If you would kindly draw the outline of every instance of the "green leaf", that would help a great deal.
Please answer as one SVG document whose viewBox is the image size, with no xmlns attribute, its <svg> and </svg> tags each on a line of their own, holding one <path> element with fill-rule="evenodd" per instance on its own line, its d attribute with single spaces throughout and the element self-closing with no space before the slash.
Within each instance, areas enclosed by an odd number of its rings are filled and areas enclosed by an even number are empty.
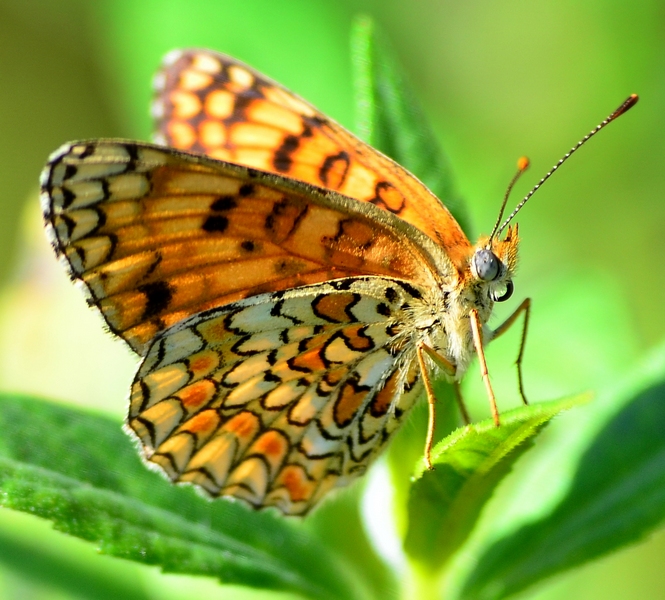
<svg viewBox="0 0 665 600">
<path fill-rule="evenodd" d="M 371 19 L 361 15 L 355 20 L 351 36 L 351 53 L 354 78 L 357 131 L 363 139 L 413 173 L 443 202 L 464 229 L 468 233 L 468 219 L 461 202 L 454 189 L 450 167 L 422 110 L 415 94 L 393 58 L 390 47 Z"/>
<path fill-rule="evenodd" d="M 471 600 L 494 600 L 516 593 L 544 578 L 584 563 L 643 537 L 665 520 L 665 378 L 665 346 L 655 358 L 660 370 L 658 379 L 646 382 L 643 373 L 641 389 L 629 395 L 622 408 L 605 425 L 580 460 L 573 482 L 567 495 L 551 513 L 539 521 L 528 524 L 492 545 L 479 560 L 478 565 L 465 584 L 462 597 Z M 647 371 L 652 369 L 653 358 L 647 362 Z"/>
<path fill-rule="evenodd" d="M 515 409 L 501 415 L 501 427 L 497 428 L 491 419 L 459 429 L 435 446 L 432 453 L 433 470 L 426 470 L 421 463 L 412 486 L 408 506 L 409 523 L 404 545 L 407 554 L 427 570 L 434 572 L 441 568 L 469 536 L 484 506 L 498 484 L 510 471 L 515 462 L 532 444 L 535 437 L 556 414 L 588 400 L 588 395 L 583 395 L 567 399 L 540 403 Z"/>
<path fill-rule="evenodd" d="M 142 465 L 131 442 L 111 420 L 33 398 L 0 395 L 0 506 L 21 510 L 52 521 L 56 529 L 96 543 L 101 552 L 139 562 L 161 566 L 163 571 L 214 576 L 224 582 L 275 590 L 289 590 L 311 598 L 360 598 L 367 594 L 361 574 L 329 552 L 317 538 L 298 527 L 298 521 L 285 519 L 273 512 L 255 512 L 241 504 L 224 501 L 211 502 L 199 496 L 190 487 L 176 487 Z"/>
<path fill-rule="evenodd" d="M 117 572 L 108 573 L 98 568 L 92 568 L 83 561 L 77 560 L 60 550 L 56 552 L 41 547 L 39 537 L 30 543 L 0 530 L 0 564 L 19 574 L 34 585 L 60 591 L 79 600 L 115 600 L 119 598 L 126 600 L 149 600 L 150 596 L 141 586 L 131 579 L 119 577 Z"/>
<path fill-rule="evenodd" d="M 398 581 L 393 571 L 380 559 L 365 532 L 365 525 L 360 510 L 360 500 L 363 489 L 361 485 L 354 485 L 350 489 L 340 490 L 333 501 L 324 501 L 323 505 L 308 516 L 303 525 L 306 529 L 315 532 L 326 544 L 328 551 L 344 559 L 345 563 L 353 565 L 356 571 L 360 572 L 371 590 L 372 597 L 387 600 L 397 597 Z"/>
</svg>

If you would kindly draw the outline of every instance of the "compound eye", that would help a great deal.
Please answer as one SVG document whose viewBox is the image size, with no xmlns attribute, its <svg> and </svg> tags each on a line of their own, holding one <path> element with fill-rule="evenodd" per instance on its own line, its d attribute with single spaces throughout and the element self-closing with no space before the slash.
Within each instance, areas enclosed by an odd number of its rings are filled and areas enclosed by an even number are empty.
<svg viewBox="0 0 665 600">
<path fill-rule="evenodd" d="M 473 259 L 476 272 L 479 278 L 485 281 L 493 281 L 500 275 L 500 264 L 499 260 L 491 250 L 487 249 L 481 249 L 476 251 Z"/>
<path fill-rule="evenodd" d="M 497 302 L 502 302 L 507 300 L 513 295 L 514 287 L 512 281 L 508 280 L 505 285 L 505 289 L 502 294 L 498 295 L 493 292 L 492 295 L 492 299 Z"/>
</svg>

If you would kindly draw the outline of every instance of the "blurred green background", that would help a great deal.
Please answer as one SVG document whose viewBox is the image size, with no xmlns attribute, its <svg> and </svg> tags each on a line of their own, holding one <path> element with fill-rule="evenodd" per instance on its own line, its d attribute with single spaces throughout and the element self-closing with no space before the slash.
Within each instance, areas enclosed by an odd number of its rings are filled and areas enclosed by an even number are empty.
<svg viewBox="0 0 665 600">
<path fill-rule="evenodd" d="M 244 2 L 185 0 L 0 0 L 0 386 L 81 404 L 116 416 L 120 424 L 136 359 L 101 330 L 99 317 L 86 310 L 82 296 L 69 284 L 44 240 L 39 213 L 38 175 L 49 153 L 68 140 L 107 136 L 150 139 L 150 80 L 163 54 L 176 46 L 208 47 L 231 54 L 286 85 L 352 130 L 354 118 L 349 42 L 352 17 L 361 11 L 371 15 L 387 34 L 453 166 L 459 193 L 466 199 L 476 234 L 490 229 L 518 156 L 529 155 L 533 166 L 518 187 L 513 203 L 568 149 L 633 91 L 642 97 L 637 107 L 590 143 L 541 190 L 520 215 L 521 261 L 515 296 L 503 314 L 528 295 L 534 302 L 525 368 L 527 392 L 535 401 L 610 385 L 664 337 L 665 173 L 665 3 L 654 0 L 525 1 L 481 2 L 371 0 L 248 0 Z M 0 599 L 100 597 L 71 587 L 59 576 L 64 568 L 133 586 L 137 598 L 185 598 L 194 593 L 235 599 L 213 581 L 162 575 L 156 570 L 97 555 L 91 545 L 53 533 L 48 525 L 21 514 L 0 510 Z M 525 594 L 530 600 L 663 599 L 665 535 L 661 534 Z M 544 462 L 511 483 L 521 499 L 507 508 L 499 496 L 489 517 L 500 530 L 547 503 L 540 496 L 553 497 L 566 475 Z M 513 362 L 515 335 L 488 355 L 498 387 L 514 385 Z M 566 437 L 584 417 L 569 416 L 549 440 L 549 457 L 576 445 Z M 466 392 L 472 397 L 481 384 L 474 372 Z M 237 597 L 261 597 L 261 593 L 236 590 Z"/>
</svg>

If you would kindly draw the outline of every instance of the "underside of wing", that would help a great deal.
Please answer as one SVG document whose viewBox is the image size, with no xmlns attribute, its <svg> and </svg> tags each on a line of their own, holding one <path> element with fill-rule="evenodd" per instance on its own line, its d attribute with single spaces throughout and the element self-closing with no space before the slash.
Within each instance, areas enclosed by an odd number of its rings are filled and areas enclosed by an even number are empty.
<svg viewBox="0 0 665 600">
<path fill-rule="evenodd" d="M 141 355 L 156 333 L 193 314 L 255 295 L 349 276 L 381 275 L 403 279 L 429 289 L 447 268 L 445 256 L 427 236 L 387 212 L 329 191 L 276 175 L 152 145 L 110 140 L 69 143 L 53 155 L 42 176 L 43 215 L 56 252 L 64 258 L 72 276 L 84 283 L 92 304 L 99 308 L 112 331 L 123 338 Z"/>
<path fill-rule="evenodd" d="M 408 171 L 375 150 L 294 94 L 242 63 L 228 56 L 206 50 L 187 50 L 170 52 L 155 80 L 156 98 L 153 107 L 157 130 L 156 141 L 179 149 L 203 153 L 216 158 L 290 177 L 336 191 L 358 200 L 372 203 L 396 215 L 417 227 L 444 247 L 455 264 L 465 261 L 471 246 L 456 221 L 436 197 Z"/>
<path fill-rule="evenodd" d="M 264 294 L 194 316 L 160 333 L 150 346 L 135 379 L 131 394 L 128 426 L 142 443 L 145 458 L 160 467 L 172 481 L 196 484 L 212 496 L 230 496 L 243 499 L 255 507 L 277 506 L 285 514 L 303 515 L 331 488 L 344 485 L 363 473 L 383 447 L 421 391 L 413 344 L 399 332 L 405 306 L 413 301 L 415 290 L 403 282 L 377 277 L 344 279 L 271 294 Z"/>
</svg>

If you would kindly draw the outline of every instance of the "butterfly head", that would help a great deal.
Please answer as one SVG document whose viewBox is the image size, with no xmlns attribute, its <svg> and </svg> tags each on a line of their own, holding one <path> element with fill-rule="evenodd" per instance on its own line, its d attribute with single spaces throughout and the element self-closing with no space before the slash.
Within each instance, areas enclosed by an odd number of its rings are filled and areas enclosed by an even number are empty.
<svg viewBox="0 0 665 600">
<path fill-rule="evenodd" d="M 517 164 L 518 168 L 506 191 L 497 220 L 490 236 L 480 240 L 477 245 L 471 261 L 471 273 L 476 280 L 488 284 L 488 294 L 493 301 L 506 301 L 512 295 L 513 289 L 512 279 L 517 263 L 517 250 L 519 241 L 517 225 L 509 225 L 516 215 L 533 195 L 568 158 L 598 132 L 637 103 L 639 97 L 633 93 L 610 115 L 581 140 L 553 166 L 550 170 L 530 191 L 502 223 L 503 214 L 511 191 L 520 177 L 529 166 L 529 160 L 525 157 L 520 158 Z M 502 240 L 498 238 L 504 230 L 508 231 Z"/>
<path fill-rule="evenodd" d="M 486 238 L 480 240 L 472 257 L 470 266 L 473 277 L 479 281 L 487 284 L 490 298 L 494 301 L 501 302 L 509 299 L 513 292 L 513 285 L 512 280 L 517 266 L 519 238 L 517 225 L 508 227 L 506 235 L 502 240 Z"/>
</svg>

